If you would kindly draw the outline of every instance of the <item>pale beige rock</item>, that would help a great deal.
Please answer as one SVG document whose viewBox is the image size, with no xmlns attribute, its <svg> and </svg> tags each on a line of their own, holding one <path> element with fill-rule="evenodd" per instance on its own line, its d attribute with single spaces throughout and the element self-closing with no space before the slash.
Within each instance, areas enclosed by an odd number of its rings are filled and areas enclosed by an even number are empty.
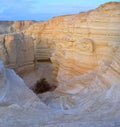
<svg viewBox="0 0 120 127">
<path fill-rule="evenodd" d="M 35 54 L 36 59 L 50 58 L 51 54 L 52 54 L 51 60 L 54 67 L 53 78 L 56 85 L 61 86 L 61 92 L 66 92 L 75 88 L 80 87 L 80 90 L 90 83 L 93 79 L 99 73 L 100 76 L 112 67 L 112 70 L 117 71 L 119 70 L 119 62 L 115 62 L 116 60 L 119 61 L 119 46 L 120 36 L 119 32 L 120 28 L 120 2 L 109 2 L 97 8 L 97 9 L 86 12 L 83 12 L 76 15 L 70 15 L 55 17 L 48 21 L 40 23 L 36 23 L 27 29 L 24 33 L 30 35 L 34 38 L 35 48 L 36 56 Z M 101 78 L 102 84 L 108 87 L 112 86 L 111 85 L 110 81 L 102 76 Z M 80 80 L 81 75 L 83 77 L 87 77 L 89 78 L 81 81 Z M 83 76 L 87 74 L 90 76 Z M 88 74 L 93 73 L 95 74 Z"/>
<path fill-rule="evenodd" d="M 120 118 L 120 65 L 120 37 L 119 33 L 120 27 L 120 2 L 112 2 L 102 5 L 94 10 L 88 12 L 80 13 L 76 15 L 70 15 L 55 17 L 48 21 L 34 24 L 24 31 L 24 35 L 32 36 L 34 40 L 35 59 L 40 60 L 44 58 L 50 58 L 52 55 L 51 59 L 54 69 L 53 77 L 55 85 L 58 85 L 57 89 L 53 92 L 44 93 L 44 95 L 39 95 L 42 99 L 47 105 L 55 110 L 57 115 L 53 114 L 53 110 L 45 110 L 42 106 L 36 107 L 35 103 L 35 107 L 19 108 L 13 105 L 10 107 L 0 109 L 0 116 L 1 120 L 0 123 L 2 127 L 22 127 L 26 126 L 33 127 L 54 127 L 58 126 L 67 127 L 115 127 L 120 126 L 119 118 Z M 42 49 L 43 47 L 42 55 L 37 51 Z M 49 55 L 43 56 L 44 53 Z"/>
<path fill-rule="evenodd" d="M 31 37 L 27 36 L 25 36 L 21 33 L 12 33 L 10 34 L 0 35 L 0 57 L 8 67 L 13 68 L 17 71 L 19 72 L 24 71 L 27 69 L 30 69 L 34 67 L 34 46 L 33 39 Z"/>
<path fill-rule="evenodd" d="M 91 113 L 90 117 L 101 119 L 109 116 L 113 121 L 114 117 L 117 120 L 119 113 L 118 111 L 120 106 L 119 103 L 120 75 L 120 61 L 119 63 L 120 55 L 120 37 L 119 33 L 120 27 L 120 3 L 113 3 L 108 3 L 99 7 L 95 10 L 75 15 L 71 15 L 63 16 L 56 17 L 47 22 L 39 23 L 35 24 L 25 31 L 25 34 L 32 35 L 35 41 L 36 47 L 35 49 L 42 47 L 42 45 L 46 45 L 52 54 L 51 60 L 53 64 L 54 70 L 53 75 L 54 83 L 58 86 L 52 96 L 47 95 L 43 99 L 49 106 L 55 109 L 68 110 L 80 115 L 81 111 L 86 117 L 89 116 L 87 113 Z"/>
<path fill-rule="evenodd" d="M 15 21 L 12 25 L 12 29 L 15 31 L 22 31 L 22 30 L 26 29 L 35 23 L 35 21 L 29 20 L 22 20 L 20 21 Z"/>
</svg>

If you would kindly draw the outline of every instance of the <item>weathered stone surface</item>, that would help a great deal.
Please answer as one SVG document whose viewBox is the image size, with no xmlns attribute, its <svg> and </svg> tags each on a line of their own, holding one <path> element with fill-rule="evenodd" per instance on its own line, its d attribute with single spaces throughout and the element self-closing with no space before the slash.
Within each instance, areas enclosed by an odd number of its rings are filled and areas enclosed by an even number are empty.
<svg viewBox="0 0 120 127">
<path fill-rule="evenodd" d="M 22 105 L 22 106 L 28 103 L 29 102 L 34 100 L 34 102 L 36 98 L 37 100 L 37 96 L 26 86 L 24 82 L 14 71 L 10 69 L 6 69 L 3 64 L 1 60 L 0 63 L 0 106 L 7 106 L 13 104 L 15 104 Z"/>
<path fill-rule="evenodd" d="M 50 50 L 52 54 L 51 60 L 53 64 L 54 70 L 53 75 L 54 83 L 58 86 L 52 95 L 48 93 L 43 96 L 40 96 L 45 103 L 51 107 L 55 109 L 60 109 L 64 111 L 72 112 L 71 115 L 74 111 L 77 116 L 83 116 L 87 119 L 89 117 L 93 118 L 94 116 L 94 121 L 101 120 L 106 118 L 111 117 L 113 126 L 117 126 L 116 125 L 115 121 L 118 121 L 118 117 L 120 113 L 118 112 L 120 105 L 119 93 L 120 87 L 120 61 L 119 63 L 120 55 L 120 37 L 119 33 L 120 27 L 120 3 L 113 2 L 102 5 L 95 10 L 75 15 L 71 15 L 63 16 L 56 17 L 47 22 L 39 23 L 35 24 L 25 31 L 25 34 L 31 35 L 35 39 L 36 47 L 42 45 L 46 45 Z M 90 126 L 89 124 L 85 126 Z"/>
<path fill-rule="evenodd" d="M 80 90 L 90 83 L 97 74 L 102 75 L 111 69 L 115 71 L 115 70 L 119 70 L 119 62 L 116 62 L 116 59 L 119 59 L 119 46 L 120 36 L 119 32 L 120 28 L 120 2 L 111 2 L 103 5 L 94 10 L 80 13 L 76 15 L 70 15 L 55 17 L 48 21 L 34 24 L 25 31 L 25 34 L 31 35 L 35 40 L 35 47 L 37 54 L 35 59 L 43 58 L 45 54 L 47 54 L 45 49 L 49 50 L 50 56 L 46 56 L 49 58 L 52 53 L 51 61 L 53 62 L 54 70 L 54 81 L 56 78 L 58 83 L 54 83 L 62 88 L 61 91 L 67 91 L 75 89 L 81 86 Z M 111 86 L 110 82 L 102 77 L 101 76 L 102 84 L 107 86 Z M 37 51 L 42 49 L 44 50 L 42 54 Z M 88 77 L 85 82 L 82 77 Z M 88 74 L 89 76 L 83 76 Z M 114 62 L 115 65 L 113 65 L 113 60 Z M 89 73 L 94 73 L 90 75 Z"/>
<path fill-rule="evenodd" d="M 13 32 L 12 26 L 13 22 L 14 21 L 0 21 L 0 34 L 4 34 Z"/>
<path fill-rule="evenodd" d="M 36 59 L 50 58 L 53 64 L 54 70 L 53 78 L 58 88 L 53 92 L 44 93 L 44 95 L 39 95 L 46 104 L 51 107 L 55 110 L 57 115 L 54 114 L 53 110 L 48 110 L 40 105 L 39 106 L 34 103 L 34 106 L 32 107 L 19 108 L 13 105 L 10 107 L 0 109 L 0 116 L 1 120 L 0 123 L 2 127 L 22 127 L 26 126 L 37 127 L 41 126 L 46 127 L 67 126 L 72 127 L 115 127 L 120 126 L 119 117 L 120 119 L 120 61 L 120 37 L 119 33 L 120 27 L 120 2 L 112 2 L 102 5 L 94 10 L 87 12 L 80 13 L 76 15 L 70 15 L 55 17 L 48 21 L 40 23 L 36 23 L 31 26 L 27 29 L 23 31 L 25 35 L 32 36 L 34 40 L 34 48 L 36 51 L 35 58 Z M 5 58 L 4 56 L 2 60 L 7 59 L 6 49 L 1 54 L 5 54 Z M 43 48 L 42 55 L 38 50 Z M 5 39 L 1 36 L 1 45 L 3 41 Z M 44 53 L 49 54 L 51 55 L 44 57 Z M 4 48 L 4 45 L 0 46 Z M 36 56 L 37 52 L 39 56 Z"/>
<path fill-rule="evenodd" d="M 15 21 L 12 25 L 12 29 L 13 27 L 14 31 L 21 31 L 26 29 L 35 23 L 37 21 L 29 20 L 22 20 L 24 21 L 20 20 L 22 21 Z"/>
<path fill-rule="evenodd" d="M 120 75 L 119 69 L 120 71 L 120 63 L 118 62 L 120 58 L 120 45 L 120 36 L 118 31 L 120 30 L 120 3 L 109 3 L 99 7 L 95 10 L 87 12 L 87 13 L 75 15 L 70 18 L 72 19 L 68 21 L 66 26 L 66 30 L 68 30 L 68 32 L 62 36 L 62 41 L 56 42 L 56 49 L 51 59 L 56 67 L 55 72 L 54 72 L 56 76 L 58 83 L 58 89 L 62 92 L 75 93 L 79 93 L 82 89 L 82 91 L 87 88 L 91 88 L 100 87 L 108 87 L 108 88 L 115 84 L 120 84 L 120 80 L 119 79 Z M 65 18 L 64 21 L 68 19 L 69 18 Z"/>
<path fill-rule="evenodd" d="M 52 39 L 51 41 L 51 37 L 53 37 L 47 33 L 46 34 L 42 33 L 44 32 L 45 29 L 46 31 L 46 27 L 48 23 L 49 22 L 39 22 L 34 24 L 26 30 L 24 30 L 24 34 L 26 35 L 30 35 L 32 36 L 34 40 L 34 42 L 35 46 L 34 44 L 35 52 L 35 59 L 38 60 L 50 60 L 48 59 L 52 56 L 51 55 L 53 48 L 54 44 Z M 51 31 L 51 27 L 50 29 L 47 29 Z"/>
<path fill-rule="evenodd" d="M 20 33 L 16 33 L 6 34 L 0 35 L 0 57 L 8 67 L 13 68 L 17 71 L 19 72 L 22 71 L 26 70 L 28 68 L 33 68 L 34 64 L 33 65 L 34 59 L 34 45 L 33 40 L 32 38 L 28 36 L 24 36 L 24 34 L 19 32 Z"/>
<path fill-rule="evenodd" d="M 0 21 L 0 57 L 8 67 L 13 68 L 17 71 L 20 72 L 25 72 L 26 70 L 33 69 L 34 65 L 34 43 L 32 37 L 28 36 L 25 36 L 22 31 L 26 29 L 31 25 L 35 23 L 35 21 L 27 20 L 29 21 L 24 21 L 20 20 L 22 21 L 14 21 L 16 22 L 10 21 Z"/>
<path fill-rule="evenodd" d="M 57 127 L 55 126 L 62 127 L 68 126 L 71 127 L 80 127 L 78 126 L 85 127 L 99 127 L 103 126 L 108 127 L 114 127 L 119 126 L 119 122 L 120 112 L 119 108 L 117 107 L 120 103 L 116 101 L 111 101 L 111 99 L 115 99 L 109 96 L 109 93 L 114 95 L 119 98 L 119 96 L 114 94 L 116 93 L 117 91 L 119 95 L 119 89 L 120 87 L 115 87 L 108 91 L 108 97 L 107 95 L 105 100 L 104 98 L 104 94 L 101 96 L 102 100 L 99 100 L 100 96 L 97 92 L 95 97 L 95 93 L 91 94 L 93 96 L 86 96 L 88 97 L 82 96 L 86 98 L 81 98 L 83 102 L 73 109 L 69 110 L 70 109 L 62 110 L 62 112 L 56 110 L 54 111 L 43 104 L 29 88 L 25 85 L 23 81 L 13 70 L 5 68 L 2 62 L 0 60 L 0 126 L 5 127 L 23 127 L 27 126 L 32 127 Z M 68 97 L 65 99 L 69 99 Z M 118 109 L 117 113 L 116 109 Z M 49 93 L 48 96 L 50 97 Z M 62 101 L 61 106 L 63 103 Z"/>
<path fill-rule="evenodd" d="M 0 21 L 0 34 L 5 34 L 9 33 L 18 32 L 26 29 L 35 23 L 36 23 L 36 21 L 30 20 L 21 20 L 19 21 Z"/>
</svg>

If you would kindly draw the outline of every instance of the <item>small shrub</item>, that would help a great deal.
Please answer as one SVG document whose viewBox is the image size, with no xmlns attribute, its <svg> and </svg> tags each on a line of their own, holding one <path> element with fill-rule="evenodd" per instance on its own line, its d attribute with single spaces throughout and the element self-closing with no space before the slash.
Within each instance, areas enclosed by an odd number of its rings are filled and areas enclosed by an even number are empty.
<svg viewBox="0 0 120 127">
<path fill-rule="evenodd" d="M 43 78 L 39 80 L 38 80 L 35 84 L 33 89 L 32 90 L 37 94 L 45 92 L 50 90 L 51 89 L 50 84 L 45 80 L 47 79 Z"/>
</svg>

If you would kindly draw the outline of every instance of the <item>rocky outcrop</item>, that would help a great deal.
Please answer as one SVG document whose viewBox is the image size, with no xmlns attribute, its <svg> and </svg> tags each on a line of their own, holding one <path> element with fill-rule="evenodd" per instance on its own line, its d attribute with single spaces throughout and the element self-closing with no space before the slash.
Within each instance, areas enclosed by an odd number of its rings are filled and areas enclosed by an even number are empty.
<svg viewBox="0 0 120 127">
<path fill-rule="evenodd" d="M 18 72 L 25 72 L 26 70 L 30 70 L 29 71 L 34 68 L 34 44 L 33 40 L 31 36 L 25 36 L 22 31 L 26 29 L 31 25 L 35 23 L 35 21 L 27 20 L 29 21 L 24 21 L 20 20 L 22 21 L 14 21 L 16 22 L 10 21 L 0 21 L 0 59 L 2 59 L 7 67 L 13 68 L 14 69 Z"/>
<path fill-rule="evenodd" d="M 43 94 L 39 96 L 47 105 L 55 110 L 56 116 L 53 111 L 48 110 L 44 105 L 33 103 L 32 108 L 30 105 L 24 107 L 26 108 L 21 108 L 15 105 L 5 108 L 0 108 L 0 124 L 2 127 L 17 126 L 15 127 L 28 126 L 36 127 L 38 126 L 53 127 L 59 126 L 66 127 L 64 126 L 79 127 L 97 127 L 95 126 L 115 127 L 120 125 L 119 119 L 120 117 L 120 69 L 120 36 L 119 32 L 120 28 L 120 2 L 109 2 L 97 8 L 97 9 L 86 12 L 83 12 L 76 15 L 71 15 L 61 16 L 55 17 L 48 21 L 36 23 L 27 28 L 22 31 L 24 35 L 20 33 L 16 33 L 5 35 L 1 35 L 0 44 L 0 51 L 1 57 L 5 62 L 6 64 L 13 63 L 16 59 L 15 65 L 21 65 L 24 63 L 28 56 L 24 51 L 27 50 L 28 52 L 27 47 L 31 45 L 30 41 L 25 41 L 25 38 L 31 36 L 34 40 L 35 60 L 39 60 L 46 59 L 50 58 L 53 64 L 54 69 L 53 76 L 54 82 L 57 88 L 54 92 L 48 92 Z M 22 94 L 19 94 L 19 85 L 19 80 L 12 80 L 16 79 L 15 74 L 10 72 L 8 76 L 8 81 L 6 84 L 4 81 L 4 74 L 0 72 L 0 87 L 3 88 L 0 92 L 0 97 L 5 93 L 9 94 L 10 91 L 4 92 L 5 90 L 3 86 L 5 86 L 9 84 L 10 88 L 17 88 L 12 92 L 16 95 L 17 91 L 20 98 L 21 99 Z M 9 72 L 9 71 L 5 69 L 7 71 L 0 71 L 1 72 Z M 31 49 L 29 54 L 32 54 Z M 11 55 L 9 55 L 13 52 L 16 52 Z M 15 78 L 11 77 L 12 74 Z M 13 56 L 17 54 L 17 57 Z M 26 54 L 27 57 L 23 56 Z M 16 39 L 19 38 L 19 41 Z M 20 29 L 18 26 L 18 30 Z M 31 61 L 31 55 L 30 58 Z"/>
<path fill-rule="evenodd" d="M 46 60 L 51 59 L 54 69 L 53 76 L 54 84 L 59 86 L 58 89 L 61 92 L 66 92 L 70 93 L 75 90 L 75 94 L 80 91 L 93 82 L 94 77 L 97 77 L 100 81 L 102 86 L 103 85 L 109 88 L 112 84 L 108 77 L 102 76 L 111 70 L 112 71 L 119 75 L 119 43 L 120 37 L 119 33 L 120 25 L 120 19 L 119 14 L 120 2 L 109 2 L 97 8 L 97 9 L 86 12 L 82 12 L 78 14 L 74 15 L 68 15 L 55 17 L 48 21 L 42 22 L 26 21 L 16 22 L 11 25 L 17 31 L 22 30 L 24 34 L 21 34 L 19 38 L 17 35 L 1 35 L 1 48 L 2 46 L 1 54 L 1 58 L 6 62 L 4 63 L 9 63 L 9 61 L 17 66 L 22 66 L 22 63 L 26 63 L 26 66 L 29 62 L 22 62 L 26 61 L 28 56 L 27 54 L 33 54 L 35 55 L 30 55 L 31 58 L 27 61 L 31 61 L 31 64 L 33 60 Z M 12 43 L 4 43 L 12 37 L 10 36 L 14 36 L 11 42 L 16 41 L 18 37 L 21 43 L 15 43 L 18 45 L 20 44 L 21 49 L 17 48 L 13 51 L 20 49 L 20 56 L 11 57 L 8 55 L 12 53 L 9 48 L 7 50 L 7 45 Z M 24 39 L 29 36 L 29 38 L 31 35 L 34 41 L 34 44 L 27 38 L 29 40 Z M 29 42 L 30 47 L 24 45 Z M 34 53 L 33 52 L 33 46 L 34 48 Z M 20 57 L 22 58 L 20 61 Z M 22 48 L 22 53 L 21 51 Z"/>
<path fill-rule="evenodd" d="M 34 45 L 33 40 L 32 38 L 28 36 L 24 36 L 24 34 L 20 33 L 13 33 L 9 34 L 6 34 L 0 35 L 0 57 L 4 62 L 7 67 L 14 68 L 16 71 L 21 72 L 27 70 L 25 69 L 30 69 L 34 67 Z"/>
<path fill-rule="evenodd" d="M 22 31 L 28 28 L 35 23 L 36 23 L 36 21 L 30 20 L 19 20 L 21 21 L 16 21 L 12 24 L 12 28 L 13 30 L 19 32 L 17 31 Z"/>
<path fill-rule="evenodd" d="M 35 52 L 35 60 L 41 61 L 42 60 L 49 60 L 51 56 L 53 49 L 54 45 L 53 40 L 50 39 L 52 39 L 51 36 L 52 38 L 51 33 L 52 31 L 50 27 L 48 30 L 49 32 L 49 30 L 51 31 L 49 36 L 49 33 L 44 33 L 44 32 L 46 29 L 48 22 L 39 22 L 34 24 L 26 30 L 24 30 L 24 34 L 27 35 L 31 35 L 34 40 Z"/>
<path fill-rule="evenodd" d="M 4 34 L 16 32 L 19 32 L 26 29 L 35 23 L 36 23 L 36 21 L 30 20 L 21 20 L 19 21 L 0 21 L 0 34 Z"/>
<path fill-rule="evenodd" d="M 0 21 L 0 34 L 4 34 L 13 32 L 12 26 L 13 22 L 14 21 Z"/>
</svg>

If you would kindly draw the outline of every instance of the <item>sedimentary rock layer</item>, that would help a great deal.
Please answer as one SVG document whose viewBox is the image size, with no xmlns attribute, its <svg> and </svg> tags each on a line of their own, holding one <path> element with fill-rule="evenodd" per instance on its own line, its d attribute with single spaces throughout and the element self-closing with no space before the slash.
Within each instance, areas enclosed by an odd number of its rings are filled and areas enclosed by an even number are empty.
<svg viewBox="0 0 120 127">
<path fill-rule="evenodd" d="M 119 76 L 119 70 L 120 66 L 119 59 L 120 32 L 119 34 L 120 26 L 120 2 L 109 2 L 93 10 L 86 12 L 82 12 L 78 14 L 74 15 L 70 15 L 62 16 L 55 17 L 48 21 L 40 23 L 36 23 L 27 29 L 24 33 L 33 37 L 35 42 L 36 55 L 36 59 L 43 58 L 45 55 L 47 59 L 52 55 L 51 60 L 54 66 L 53 79 L 57 81 L 55 84 L 62 87 L 61 91 L 67 91 L 75 89 L 80 86 L 85 87 L 92 82 L 93 78 L 100 74 L 102 84 L 109 86 L 111 85 L 111 81 L 103 77 L 101 73 L 106 73 L 110 70 L 116 72 Z M 83 77 L 86 79 L 83 82 Z M 89 76 L 83 76 L 88 74 Z M 90 75 L 89 73 L 94 73 Z M 47 55 L 48 53 L 51 55 Z M 81 80 L 82 77 L 82 82 Z"/>
<path fill-rule="evenodd" d="M 31 106 L 20 107 L 19 105 L 12 105 L 8 107 L 4 107 L 0 108 L 0 125 L 3 127 L 7 127 L 12 126 L 16 127 L 27 126 L 37 127 L 41 126 L 48 127 L 60 126 L 65 127 L 65 126 L 74 127 L 115 127 L 120 126 L 119 117 L 120 119 L 120 32 L 119 34 L 120 26 L 120 2 L 112 2 L 102 5 L 94 10 L 87 12 L 80 13 L 76 15 L 70 15 L 55 17 L 48 21 L 40 23 L 36 23 L 26 29 L 23 30 L 24 35 L 20 33 L 19 37 L 18 37 L 20 41 L 16 43 L 15 37 L 16 39 L 19 34 L 1 35 L 0 46 L 1 50 L 1 57 L 6 63 L 13 62 L 15 58 L 18 62 L 14 65 L 23 64 L 18 60 L 28 59 L 25 57 L 23 57 L 25 53 L 23 48 L 28 41 L 26 43 L 19 38 L 24 38 L 31 35 L 34 40 L 34 49 L 36 50 L 35 59 L 51 58 L 53 64 L 54 70 L 53 77 L 55 84 L 57 88 L 54 92 L 50 93 L 50 92 L 39 95 L 44 102 L 55 110 L 56 114 L 52 111 L 48 110 L 45 105 L 34 103 L 30 101 Z M 15 73 L 9 74 L 8 75 L 9 82 L 4 82 L 4 73 L 0 73 L 0 81 L 1 79 L 0 86 L 2 88 L 8 83 L 10 87 L 13 91 L 14 95 L 16 95 L 16 92 L 19 88 L 20 83 L 12 82 L 16 84 L 10 84 L 13 78 L 11 75 L 15 76 Z M 7 39 L 9 45 L 7 49 L 6 42 Z M 8 55 L 12 53 L 11 50 L 15 52 L 14 55 Z M 4 89 L 0 89 L 3 92 L 0 97 L 4 94 Z M 14 50 L 13 46 L 16 47 L 20 47 Z M 14 57 L 15 53 L 18 55 L 18 57 Z M 0 72 L 5 72 L 1 68 Z M 22 94 L 18 94 L 21 99 Z M 15 85 L 16 90 L 13 90 Z M 9 96 L 9 89 L 7 89 L 8 93 Z M 17 98 L 18 96 L 12 96 Z M 17 53 L 16 52 L 19 52 L 19 56 Z"/>
</svg>

